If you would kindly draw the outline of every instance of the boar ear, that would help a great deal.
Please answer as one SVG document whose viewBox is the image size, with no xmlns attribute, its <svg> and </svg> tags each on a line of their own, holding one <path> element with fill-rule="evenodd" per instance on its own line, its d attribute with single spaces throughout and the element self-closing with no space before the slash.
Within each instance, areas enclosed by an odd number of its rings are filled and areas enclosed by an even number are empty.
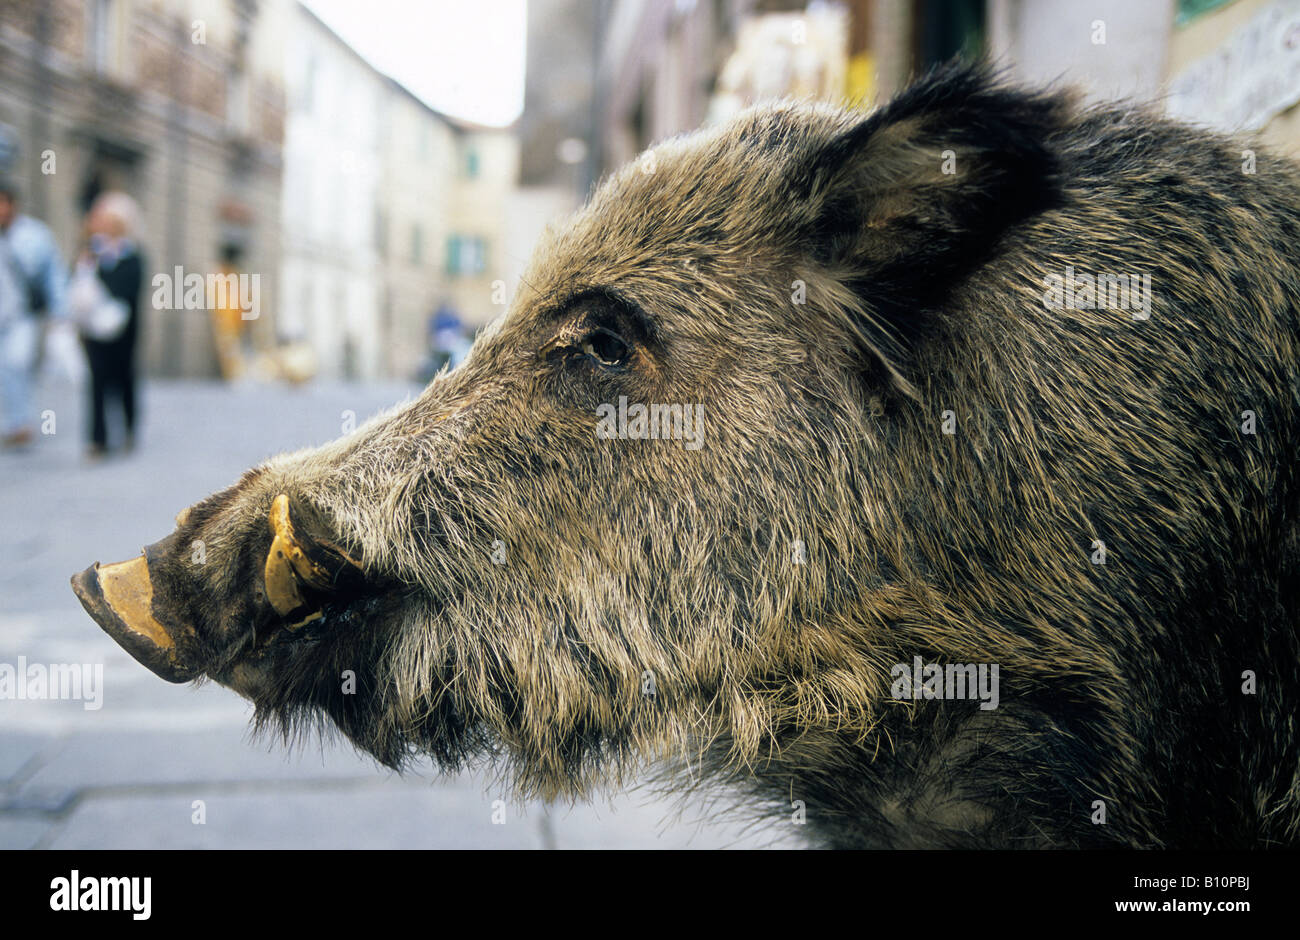
<svg viewBox="0 0 1300 940">
<path fill-rule="evenodd" d="M 1012 226 L 1059 202 L 1056 159 L 1050 137 L 1065 120 L 1070 101 L 1062 95 L 1029 93 L 1001 84 L 987 66 L 955 64 L 938 69 L 877 111 L 843 131 L 817 150 L 803 182 L 811 219 L 805 241 L 815 260 L 844 280 L 872 313 L 872 322 L 860 325 L 873 349 L 891 358 L 903 355 L 922 327 L 918 311 L 938 305 L 957 282 L 996 251 L 1000 239 Z"/>
<path fill-rule="evenodd" d="M 272 539 L 264 567 L 264 579 L 267 599 L 276 613 L 285 618 L 312 615 L 332 596 L 354 586 L 360 579 L 361 565 L 335 543 L 316 536 L 309 526 L 295 525 L 291 514 L 289 496 L 283 492 L 273 501 L 269 516 Z"/>
</svg>

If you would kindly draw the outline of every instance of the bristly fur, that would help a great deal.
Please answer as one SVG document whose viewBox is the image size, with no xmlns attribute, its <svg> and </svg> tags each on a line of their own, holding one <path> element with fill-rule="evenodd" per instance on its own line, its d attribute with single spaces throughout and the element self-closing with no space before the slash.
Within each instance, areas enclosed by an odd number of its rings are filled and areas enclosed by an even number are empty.
<svg viewBox="0 0 1300 940">
<path fill-rule="evenodd" d="M 627 779 L 648 761 L 682 769 L 675 779 L 725 781 L 785 818 L 801 800 L 813 839 L 829 846 L 1276 846 L 1300 841 L 1300 761 L 1293 720 L 1300 687 L 1297 629 L 1297 316 L 1300 311 L 1300 181 L 1295 166 L 1260 153 L 1255 174 L 1242 173 L 1242 145 L 1128 106 L 1082 107 L 1066 94 L 1020 90 L 975 65 L 939 69 L 873 115 L 793 102 L 751 110 L 725 125 L 666 142 L 604 183 L 583 210 L 544 239 L 505 320 L 479 339 L 466 365 L 435 380 L 423 395 L 325 448 L 279 457 L 190 513 L 178 542 L 205 539 L 209 561 L 198 574 L 182 557 L 154 580 L 201 637 L 193 655 L 257 704 L 257 722 L 290 730 L 326 720 L 390 767 L 424 752 L 448 768 L 486 754 L 505 764 L 523 794 L 580 794 Z M 282 491 L 363 562 L 371 593 L 327 604 L 324 618 L 291 632 L 267 617 L 259 589 L 269 502 Z M 969 701 L 895 701 L 890 666 L 924 662 L 999 664 L 1001 705 L 990 712 Z M 627 400 L 703 404 L 705 444 L 595 438 L 597 406 Z M 1048 309 L 1043 284 L 1066 270 L 1149 275 L 1154 299 L 1147 321 L 1113 309 Z M 633 340 L 625 368 L 602 369 L 575 342 L 596 325 Z M 1240 432 L 1245 410 L 1257 414 L 1258 434 Z M 1242 694 L 1243 672 L 1256 674 L 1257 693 Z"/>
</svg>

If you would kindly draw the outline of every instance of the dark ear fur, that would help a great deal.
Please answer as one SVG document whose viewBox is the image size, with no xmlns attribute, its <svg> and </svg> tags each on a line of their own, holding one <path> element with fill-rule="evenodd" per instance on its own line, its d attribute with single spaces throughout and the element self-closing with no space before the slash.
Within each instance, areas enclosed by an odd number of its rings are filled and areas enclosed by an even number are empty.
<svg viewBox="0 0 1300 940">
<path fill-rule="evenodd" d="M 988 65 L 953 63 L 937 69 L 819 150 L 804 181 L 813 219 L 808 239 L 814 259 L 848 283 L 867 310 L 866 322 L 854 325 L 865 347 L 881 359 L 890 373 L 906 372 L 906 356 L 925 326 L 924 310 L 940 305 L 952 286 L 996 251 L 1000 237 L 1013 225 L 1059 202 L 1057 163 L 1049 138 L 1064 122 L 1070 103 L 1065 95 L 1026 92 L 1000 83 Z"/>
</svg>

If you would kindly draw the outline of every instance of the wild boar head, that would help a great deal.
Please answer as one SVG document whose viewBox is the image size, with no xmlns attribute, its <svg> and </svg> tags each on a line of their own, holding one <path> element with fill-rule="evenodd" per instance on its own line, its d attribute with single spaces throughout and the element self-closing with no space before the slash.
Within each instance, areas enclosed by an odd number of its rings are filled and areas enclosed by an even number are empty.
<svg viewBox="0 0 1300 940">
<path fill-rule="evenodd" d="M 176 530 L 132 562 L 87 568 L 73 584 L 91 616 L 141 662 L 171 682 L 207 676 L 255 702 L 258 721 L 289 729 L 323 719 L 389 766 L 423 752 L 452 767 L 475 753 L 503 753 L 525 792 L 576 792 L 645 758 L 686 756 L 723 741 L 730 762 L 759 760 L 792 728 L 870 729 L 889 687 L 887 624 L 915 599 L 896 586 L 904 564 L 899 474 L 930 475 L 892 453 L 932 374 L 926 337 L 950 287 L 990 253 L 1006 230 L 1052 201 L 1052 160 L 1044 142 L 1065 106 L 1058 99 L 1005 91 L 977 70 L 941 73 L 870 116 L 820 106 L 785 105 L 749 111 L 727 125 L 663 143 L 604 183 L 582 211 L 543 240 L 508 314 L 481 335 L 463 366 L 437 377 L 419 397 L 320 449 L 279 456 L 179 515 Z M 942 150 L 953 150 L 960 173 L 943 171 Z"/>
</svg>

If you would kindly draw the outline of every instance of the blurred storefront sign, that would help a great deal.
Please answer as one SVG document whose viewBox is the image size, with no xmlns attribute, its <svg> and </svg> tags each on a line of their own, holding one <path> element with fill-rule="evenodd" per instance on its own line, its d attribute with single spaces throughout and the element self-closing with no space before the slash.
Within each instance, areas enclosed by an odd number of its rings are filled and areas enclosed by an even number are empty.
<svg viewBox="0 0 1300 940">
<path fill-rule="evenodd" d="M 1182 26 L 1233 1 L 1231 0 L 1178 0 L 1176 20 L 1176 25 Z"/>
<path fill-rule="evenodd" d="M 1300 101 L 1300 0 L 1279 0 L 1266 8 L 1228 38 L 1212 53 L 1191 64 L 1171 81 L 1167 108 L 1172 116 L 1226 130 L 1256 130 L 1267 124 L 1272 117 Z"/>
</svg>

